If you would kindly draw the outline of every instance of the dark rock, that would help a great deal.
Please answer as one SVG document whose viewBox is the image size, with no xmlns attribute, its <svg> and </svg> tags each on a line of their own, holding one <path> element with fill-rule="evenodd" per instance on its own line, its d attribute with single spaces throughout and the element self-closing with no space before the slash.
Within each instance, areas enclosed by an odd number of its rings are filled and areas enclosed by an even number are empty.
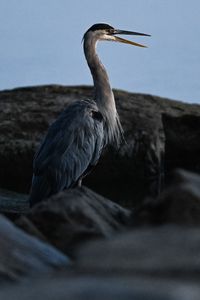
<svg viewBox="0 0 200 300">
<path fill-rule="evenodd" d="M 125 133 L 125 142 L 118 151 L 111 148 L 106 151 L 94 171 L 84 179 L 84 183 L 102 195 L 128 206 L 136 206 L 133 212 L 118 205 L 86 188 L 71 189 L 60 193 L 39 204 L 30 210 L 27 195 L 0 190 L 0 212 L 9 217 L 16 225 L 24 230 L 19 229 L 4 217 L 0 215 L 0 282 L 19 281 L 27 284 L 6 287 L 0 291 L 0 299 L 94 299 L 120 299 L 195 300 L 199 299 L 200 263 L 200 176 L 181 170 L 177 171 L 172 183 L 160 194 L 164 174 L 165 183 L 169 182 L 172 170 L 177 167 L 200 173 L 200 144 L 199 140 L 200 130 L 200 106 L 182 103 L 148 95 L 133 94 L 115 90 L 117 107 Z M 88 87 L 65 87 L 64 86 L 47 86 L 24 88 L 0 92 L 0 186 L 15 191 L 28 193 L 31 181 L 33 155 L 48 127 L 69 102 L 82 98 L 92 97 L 92 89 Z M 75 258 L 74 264 L 70 264 L 70 259 L 48 244 L 53 245 L 65 253 Z M 143 225 L 151 227 L 144 229 Z"/>
<path fill-rule="evenodd" d="M 29 208 L 28 195 L 18 193 L 2 189 L 0 189 L 0 213 L 2 213 L 6 214 L 6 213 L 15 215 L 16 214 L 17 215 L 21 213 L 24 213 L 28 212 Z"/>
<path fill-rule="evenodd" d="M 124 230 L 129 221 L 130 211 L 121 207 L 115 203 L 108 200 L 86 188 L 77 188 L 75 189 L 70 189 L 60 193 L 37 205 L 32 209 L 28 215 L 17 220 L 16 224 L 32 234 L 34 234 L 38 237 L 43 237 L 59 249 L 68 254 L 74 255 L 74 249 L 83 242 L 101 237 L 110 237 L 115 233 Z"/>
<path fill-rule="evenodd" d="M 27 299 L 31 300 L 35 298 L 45 300 L 55 299 L 59 300 L 64 299 L 108 299 L 110 300 L 115 299 L 123 300 L 127 299 L 182 300 L 198 300 L 200 292 L 199 286 L 200 276 L 200 233 L 199 229 L 189 228 L 182 228 L 174 226 L 165 226 L 157 228 L 135 230 L 127 234 L 119 235 L 109 240 L 94 242 L 81 249 L 77 262 L 72 272 L 57 272 L 45 277 L 37 279 L 33 279 L 25 284 L 11 287 L 4 287 L 0 292 L 0 299 L 9 300 L 14 298 L 23 300 Z"/>
<path fill-rule="evenodd" d="M 197 137 L 200 137 L 200 117 L 198 116 L 186 114 L 181 116 L 172 116 L 164 114 L 162 118 L 165 132 L 165 172 L 167 177 L 170 177 L 171 170 L 178 168 L 182 168 L 184 165 L 184 169 L 185 169 L 200 173 L 200 161 L 199 157 L 200 149 L 200 139 Z"/>
<path fill-rule="evenodd" d="M 121 203 L 132 206 L 139 202 L 148 195 L 154 196 L 159 193 L 162 180 L 165 137 L 167 141 L 167 155 L 165 159 L 170 167 L 176 165 L 170 161 L 179 156 L 180 146 L 176 151 L 177 139 L 171 138 L 171 132 L 175 132 L 175 136 L 179 137 L 180 131 L 177 122 L 171 122 L 169 118 L 180 118 L 182 126 L 187 133 L 184 141 L 185 145 L 190 145 L 192 135 L 192 141 L 199 140 L 199 131 L 194 129 L 194 124 L 200 120 L 200 106 L 188 104 L 148 95 L 134 94 L 114 90 L 118 110 L 125 133 L 125 142 L 117 153 L 112 149 L 106 152 L 95 169 L 84 181 L 86 185 L 105 196 Z M 24 88 L 0 92 L 0 108 L 1 112 L 0 119 L 0 183 L 2 187 L 12 190 L 28 193 L 31 181 L 33 156 L 39 143 L 51 122 L 55 119 L 68 103 L 77 99 L 92 97 L 92 89 L 88 87 L 68 87 L 51 85 L 47 86 Z M 194 170 L 194 160 L 199 167 L 200 163 L 200 157 L 197 152 L 198 146 L 195 146 L 195 152 L 191 148 L 190 156 L 196 157 L 190 162 L 183 160 L 179 163 L 180 167 Z M 174 149 L 173 155 L 171 155 L 169 148 Z M 184 115 L 188 116 L 184 120 Z"/>
<path fill-rule="evenodd" d="M 12 299 L 29 300 L 62 300 L 66 299 L 75 300 L 133 300 L 191 300 L 199 300 L 200 290 L 198 284 L 194 284 L 166 281 L 159 279 L 155 280 L 151 279 L 148 280 L 144 278 L 125 278 L 109 277 L 105 278 L 94 276 L 83 277 L 79 276 L 73 279 L 65 278 L 57 278 L 46 280 L 34 281 L 24 286 L 18 286 L 11 289 L 4 289 L 0 291 L 0 298 L 4 300 L 14 300 Z"/>
<path fill-rule="evenodd" d="M 29 234 L 36 237 L 41 240 L 48 243 L 48 239 L 44 236 L 38 228 L 32 223 L 30 219 L 28 219 L 26 215 L 21 215 L 21 214 L 16 217 L 15 217 L 13 221 L 14 221 L 15 225 L 16 225 Z M 12 219 L 13 215 L 12 214 L 8 214 L 8 217 Z"/>
<path fill-rule="evenodd" d="M 169 223 L 188 226 L 200 226 L 200 177 L 199 175 L 182 170 L 177 170 L 173 176 L 173 180 L 171 180 L 171 185 L 165 190 L 161 194 L 157 199 L 148 199 L 137 209 L 133 213 L 133 224 L 142 226 L 153 225 L 159 225 Z"/>
<path fill-rule="evenodd" d="M 44 243 L 35 238 L 30 236 L 15 226 L 3 216 L 0 216 L 0 279 L 1 283 L 7 281 L 15 281 L 24 280 L 31 276 L 31 277 L 55 271 L 57 269 L 63 269 L 70 265 L 70 261 L 67 257 L 51 246 Z"/>
<path fill-rule="evenodd" d="M 174 281 L 175 279 L 192 281 L 196 280 L 200 280 L 200 228 L 181 227 L 166 225 L 166 226 L 147 228 L 149 229 L 136 229 L 129 233 L 117 236 L 109 240 L 99 241 L 92 243 L 81 250 L 80 253 L 78 264 L 82 271 L 109 276 L 109 274 L 114 274 L 121 277 L 128 276 L 148 276 L 151 278 L 167 278 Z"/>
</svg>

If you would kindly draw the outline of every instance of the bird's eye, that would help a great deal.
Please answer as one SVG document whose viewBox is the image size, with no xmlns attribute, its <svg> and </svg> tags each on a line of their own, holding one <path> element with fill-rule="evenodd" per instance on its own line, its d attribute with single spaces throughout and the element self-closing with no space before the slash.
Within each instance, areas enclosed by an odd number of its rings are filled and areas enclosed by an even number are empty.
<svg viewBox="0 0 200 300">
<path fill-rule="evenodd" d="M 112 34 L 110 35 L 114 34 L 114 29 L 109 29 L 108 32 L 108 34 Z"/>
<path fill-rule="evenodd" d="M 103 118 L 102 114 L 98 111 L 92 110 L 90 113 L 90 114 L 92 117 L 94 119 L 100 122 L 102 122 Z"/>
</svg>

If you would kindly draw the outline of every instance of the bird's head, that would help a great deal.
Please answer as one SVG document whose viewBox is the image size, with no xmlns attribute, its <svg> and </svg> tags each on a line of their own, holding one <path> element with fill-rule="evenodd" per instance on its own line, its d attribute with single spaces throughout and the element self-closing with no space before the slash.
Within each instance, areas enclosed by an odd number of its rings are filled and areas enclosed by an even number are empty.
<svg viewBox="0 0 200 300">
<path fill-rule="evenodd" d="M 135 32 L 124 30 L 116 29 L 109 25 L 110 24 L 101 23 L 97 23 L 99 24 L 95 24 L 88 29 L 84 35 L 83 40 L 90 37 L 90 38 L 94 38 L 96 41 L 99 40 L 104 40 L 117 42 L 129 44 L 136 46 L 143 47 L 147 47 L 143 45 L 129 40 L 118 37 L 118 35 L 129 35 L 146 36 L 150 36 L 149 34 L 139 33 L 140 32 Z"/>
</svg>

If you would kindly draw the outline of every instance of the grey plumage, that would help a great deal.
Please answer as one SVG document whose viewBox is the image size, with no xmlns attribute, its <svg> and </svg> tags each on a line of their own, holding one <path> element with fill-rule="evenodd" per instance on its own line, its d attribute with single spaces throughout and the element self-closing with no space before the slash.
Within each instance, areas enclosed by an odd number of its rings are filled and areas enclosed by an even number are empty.
<svg viewBox="0 0 200 300">
<path fill-rule="evenodd" d="M 30 193 L 30 204 L 31 206 L 56 193 L 64 189 L 72 187 L 78 183 L 81 183 L 82 178 L 88 173 L 89 169 L 96 165 L 105 146 L 109 144 L 113 144 L 119 146 L 122 135 L 122 129 L 115 105 L 114 97 L 105 68 L 98 58 L 96 51 L 96 44 L 98 40 L 104 40 L 117 41 L 143 47 L 142 45 L 114 36 L 117 34 L 137 34 L 139 33 L 117 30 L 107 24 L 95 24 L 84 34 L 84 53 L 94 81 L 95 97 L 95 101 L 91 100 L 79 100 L 68 105 L 67 107 L 58 118 L 50 127 L 45 138 L 35 156 L 33 164 L 33 172 L 32 185 Z"/>
<path fill-rule="evenodd" d="M 81 177 L 86 170 L 96 164 L 100 156 L 105 143 L 104 138 L 104 133 L 103 122 L 101 114 L 98 115 L 98 110 L 95 102 L 83 100 L 81 101 L 77 101 L 69 105 L 53 124 L 51 125 L 45 138 L 34 159 L 33 168 L 34 175 L 33 176 L 30 200 L 32 204 L 41 200 L 66 188 L 72 187 Z"/>
</svg>

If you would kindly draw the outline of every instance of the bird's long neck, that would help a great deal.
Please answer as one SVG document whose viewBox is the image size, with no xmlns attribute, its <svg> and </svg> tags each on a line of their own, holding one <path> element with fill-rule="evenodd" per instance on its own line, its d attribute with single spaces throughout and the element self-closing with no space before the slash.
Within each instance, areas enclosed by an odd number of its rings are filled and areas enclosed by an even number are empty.
<svg viewBox="0 0 200 300">
<path fill-rule="evenodd" d="M 109 82 L 109 79 L 105 68 L 101 62 L 96 52 L 96 42 L 97 42 L 95 38 L 84 39 L 84 50 L 85 56 L 93 78 L 95 94 L 95 100 L 97 104 L 99 110 L 102 114 L 105 122 L 105 127 L 107 127 L 108 134 L 108 138 L 107 143 L 111 143 L 116 142 L 119 144 L 121 136 L 122 131 L 117 112 L 113 92 Z"/>
</svg>

